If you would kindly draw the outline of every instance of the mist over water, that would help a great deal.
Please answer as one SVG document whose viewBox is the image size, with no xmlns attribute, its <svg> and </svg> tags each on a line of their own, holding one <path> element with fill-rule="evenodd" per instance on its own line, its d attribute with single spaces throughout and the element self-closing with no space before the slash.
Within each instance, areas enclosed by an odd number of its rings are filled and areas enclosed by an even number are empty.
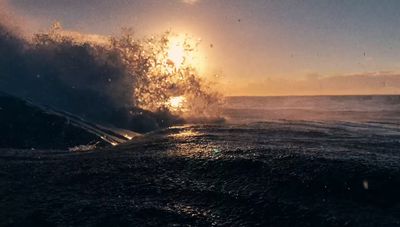
<svg viewBox="0 0 400 227">
<path fill-rule="evenodd" d="M 168 50 L 170 46 L 171 32 L 148 38 L 136 39 L 130 30 L 124 30 L 118 37 L 105 37 L 93 35 L 86 35 L 62 30 L 60 23 L 55 23 L 49 31 L 42 33 L 38 33 L 29 38 L 23 38 L 10 28 L 7 24 L 3 21 L 0 25 L 0 90 L 10 94 L 30 100 L 35 103 L 74 114 L 94 122 L 142 132 L 148 131 L 193 119 L 205 119 L 218 116 L 217 109 L 222 97 L 212 90 L 203 79 L 199 76 L 195 66 L 191 65 L 183 55 L 179 65 L 168 58 Z M 190 42 L 186 37 L 182 42 L 182 53 L 185 54 L 196 50 L 197 43 Z M 179 103 L 171 103 L 171 99 L 176 101 L 178 96 Z"/>
<path fill-rule="evenodd" d="M 370 122 L 393 123 L 398 124 L 400 121 L 400 96 L 396 95 L 372 95 L 368 96 L 303 96 L 259 97 L 230 97 L 226 99 L 224 114 L 229 122 L 238 123 L 244 123 L 264 121 L 286 120 L 307 121 L 328 121 L 361 122 Z"/>
</svg>

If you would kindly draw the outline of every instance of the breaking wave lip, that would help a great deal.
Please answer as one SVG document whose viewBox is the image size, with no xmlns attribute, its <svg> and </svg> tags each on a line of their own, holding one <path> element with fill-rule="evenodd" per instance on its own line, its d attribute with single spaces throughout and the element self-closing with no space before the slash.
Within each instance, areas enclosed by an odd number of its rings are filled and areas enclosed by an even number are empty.
<svg viewBox="0 0 400 227">
<path fill-rule="evenodd" d="M 98 124 L 111 125 L 117 128 L 126 129 L 137 132 L 146 132 L 165 127 L 190 121 L 196 122 L 220 118 L 219 106 L 223 99 L 221 95 L 213 91 L 208 83 L 199 76 L 197 69 L 183 58 L 182 62 L 178 65 L 169 59 L 168 50 L 171 38 L 174 34 L 168 32 L 148 38 L 136 39 L 130 30 L 124 29 L 120 36 L 108 37 L 82 34 L 63 30 L 59 23 L 55 23 L 49 31 L 35 34 L 29 39 L 24 38 L 3 24 L 0 17 L 0 72 L 2 76 L 0 80 L 0 90 L 16 96 L 31 100 L 37 104 L 49 106 L 55 109 L 61 110 Z M 198 43 L 193 43 L 186 36 L 182 43 L 182 53 L 188 53 L 196 51 Z M 169 102 L 172 97 L 185 97 L 185 102 L 182 108 L 174 109 Z"/>
</svg>

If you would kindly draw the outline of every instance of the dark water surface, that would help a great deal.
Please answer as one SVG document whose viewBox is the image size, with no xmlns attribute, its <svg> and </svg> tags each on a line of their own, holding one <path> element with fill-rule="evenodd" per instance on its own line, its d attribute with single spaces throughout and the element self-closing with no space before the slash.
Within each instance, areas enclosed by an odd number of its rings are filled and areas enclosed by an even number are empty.
<svg viewBox="0 0 400 227">
<path fill-rule="evenodd" d="M 224 111 L 228 121 L 224 124 L 210 124 L 177 126 L 136 137 L 131 142 L 107 149 L 81 153 L 58 150 L 22 150 L 0 149 L 0 226 L 328 226 L 400 226 L 400 145 L 399 96 L 350 96 L 346 97 L 236 97 L 228 98 Z"/>
<path fill-rule="evenodd" d="M 136 138 L 129 143 L 110 149 L 85 153 L 75 153 L 60 151 L 44 151 L 0 150 L 0 226 L 257 226 L 400 226 L 400 152 L 400 128 L 395 124 L 341 122 L 277 121 L 244 124 L 205 125 L 189 125 L 171 128 Z"/>
</svg>

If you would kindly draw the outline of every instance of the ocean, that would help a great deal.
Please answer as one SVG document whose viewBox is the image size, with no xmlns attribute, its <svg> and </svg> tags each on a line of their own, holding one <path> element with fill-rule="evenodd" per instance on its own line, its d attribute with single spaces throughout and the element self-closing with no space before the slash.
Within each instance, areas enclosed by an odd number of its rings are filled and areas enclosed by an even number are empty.
<svg viewBox="0 0 400 227">
<path fill-rule="evenodd" d="M 364 96 L 308 96 L 254 97 L 227 97 L 224 108 L 224 115 L 229 122 L 238 123 L 278 120 L 328 121 L 344 121 L 366 123 L 370 122 L 389 123 L 397 124 L 400 123 L 400 95 L 366 95 Z"/>
<path fill-rule="evenodd" d="M 177 125 L 136 136 L 128 142 L 116 146 L 81 152 L 73 152 L 66 150 L 34 150 L 0 149 L 0 226 L 400 226 L 400 157 L 399 96 L 328 96 L 320 97 L 228 97 L 223 112 L 226 122 Z"/>
<path fill-rule="evenodd" d="M 137 38 L 127 28 L 119 35 L 97 39 L 65 30 L 56 22 L 50 30 L 30 35 L 17 32 L 0 20 L 0 226 L 292 226 L 400 226 L 400 96 L 236 97 L 227 97 L 221 105 L 220 97 L 186 57 L 197 49 L 197 44 L 182 40 L 182 45 L 175 45 L 170 32 L 146 38 Z M 183 52 L 187 60 L 171 59 L 171 52 Z"/>
</svg>

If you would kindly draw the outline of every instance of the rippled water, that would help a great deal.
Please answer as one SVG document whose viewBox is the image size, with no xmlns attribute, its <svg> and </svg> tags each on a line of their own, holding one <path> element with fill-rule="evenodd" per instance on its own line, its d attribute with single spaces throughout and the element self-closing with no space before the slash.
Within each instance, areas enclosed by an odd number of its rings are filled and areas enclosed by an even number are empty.
<svg viewBox="0 0 400 227">
<path fill-rule="evenodd" d="M 2 186 L 0 192 L 0 226 L 396 226 L 400 225 L 398 213 L 400 205 L 400 128 L 395 114 L 396 104 L 388 116 L 362 119 L 352 111 L 354 118 L 309 118 L 288 118 L 284 111 L 275 115 L 267 115 L 259 109 L 270 111 L 269 98 L 261 98 L 251 106 L 247 103 L 233 103 L 227 111 L 230 121 L 220 124 L 200 124 L 176 126 L 135 137 L 129 142 L 118 146 L 86 153 L 76 153 L 64 151 L 22 151 L 5 149 L 0 152 L 0 177 Z M 319 108 L 325 116 L 329 113 L 337 113 Z M 296 112 L 309 113 L 298 106 Z M 283 106 L 276 102 L 277 110 Z"/>
<path fill-rule="evenodd" d="M 400 96 L 321 96 L 319 97 L 233 97 L 227 98 L 224 112 L 227 119 L 226 124 L 216 124 L 188 125 L 170 128 L 162 132 L 172 148 L 168 151 L 168 155 L 210 159 L 227 158 L 263 159 L 267 156 L 278 156 L 290 153 L 299 153 L 314 157 L 321 157 L 333 159 L 354 159 L 369 162 L 378 158 L 386 163 L 398 162 L 400 141 Z"/>
</svg>

